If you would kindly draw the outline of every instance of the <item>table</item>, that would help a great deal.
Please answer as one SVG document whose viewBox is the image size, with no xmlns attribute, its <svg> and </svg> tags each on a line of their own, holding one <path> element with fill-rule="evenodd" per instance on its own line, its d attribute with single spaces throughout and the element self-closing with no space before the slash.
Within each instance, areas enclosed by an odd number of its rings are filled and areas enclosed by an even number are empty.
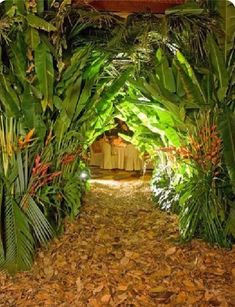
<svg viewBox="0 0 235 307">
<path fill-rule="evenodd" d="M 94 152 L 91 145 L 91 151 L 90 149 L 91 156 L 90 165 L 95 165 L 100 167 L 104 169 L 119 169 L 131 171 L 136 171 L 143 170 L 144 164 L 143 160 L 140 155 L 136 147 L 132 144 L 128 144 L 125 146 L 121 145 L 121 146 L 111 144 L 108 142 L 103 142 L 100 146 L 100 152 Z"/>
<path fill-rule="evenodd" d="M 117 156 L 116 161 L 116 165 L 113 165 L 113 168 L 124 169 L 125 165 L 125 147 L 121 146 L 112 145 L 112 154 L 116 156 Z"/>
</svg>

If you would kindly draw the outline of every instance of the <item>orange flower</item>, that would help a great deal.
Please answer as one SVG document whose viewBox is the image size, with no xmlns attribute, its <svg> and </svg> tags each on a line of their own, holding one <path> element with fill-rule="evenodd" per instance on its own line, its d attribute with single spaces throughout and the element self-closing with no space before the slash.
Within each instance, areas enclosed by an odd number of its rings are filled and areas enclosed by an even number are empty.
<svg viewBox="0 0 235 307">
<path fill-rule="evenodd" d="M 45 142 L 46 147 L 50 142 L 52 138 L 52 131 L 50 130 Z"/>
<path fill-rule="evenodd" d="M 26 135 L 24 139 L 20 138 L 18 141 L 18 142 L 20 149 L 22 149 L 26 147 L 32 140 L 32 137 L 34 133 L 35 129 L 36 128 L 34 128 L 30 130 Z"/>
</svg>

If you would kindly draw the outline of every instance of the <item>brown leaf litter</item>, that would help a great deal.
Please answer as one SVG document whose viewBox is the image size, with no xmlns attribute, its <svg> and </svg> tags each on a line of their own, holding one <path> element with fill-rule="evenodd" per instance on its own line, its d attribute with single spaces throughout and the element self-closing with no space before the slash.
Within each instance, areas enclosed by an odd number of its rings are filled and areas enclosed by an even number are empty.
<svg viewBox="0 0 235 307">
<path fill-rule="evenodd" d="M 12 277 L 0 273 L 0 306 L 54 306 L 58 307 L 75 306 L 87 307 L 120 306 L 126 307 L 137 306 L 145 307 L 158 306 L 235 306 L 235 248 L 229 251 L 210 246 L 200 240 L 196 240 L 182 246 L 178 241 L 177 218 L 172 215 L 161 212 L 153 207 L 148 184 L 137 180 L 130 182 L 123 182 L 111 185 L 105 184 L 93 183 L 91 192 L 87 194 L 81 215 L 76 221 L 66 223 L 65 233 L 51 243 L 48 249 L 40 250 L 32 270 L 28 272 L 19 273 Z"/>
</svg>

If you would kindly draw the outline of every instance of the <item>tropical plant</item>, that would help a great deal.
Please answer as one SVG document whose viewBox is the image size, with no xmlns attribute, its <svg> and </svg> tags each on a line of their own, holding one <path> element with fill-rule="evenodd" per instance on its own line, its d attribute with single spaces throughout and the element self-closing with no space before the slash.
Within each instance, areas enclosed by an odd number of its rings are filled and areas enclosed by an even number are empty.
<svg viewBox="0 0 235 307">
<path fill-rule="evenodd" d="M 234 171 L 235 167 L 234 113 L 234 78 L 233 19 L 229 18 L 224 24 L 226 39 L 222 41 L 216 16 L 212 11 L 190 3 L 168 11 L 164 17 L 131 15 L 125 20 L 115 16 L 86 9 L 76 11 L 71 8 L 70 0 L 64 0 L 59 3 L 54 1 L 20 1 L 6 0 L 0 6 L 0 40 L 1 44 L 0 61 L 0 111 L 1 115 L 0 132 L 0 263 L 11 272 L 28 268 L 32 262 L 35 246 L 44 243 L 63 227 L 63 218 L 68 215 L 73 218 L 79 213 L 82 195 L 87 184 L 78 176 L 86 166 L 83 161 L 87 147 L 101 134 L 115 125 L 113 118 L 117 117 L 127 122 L 133 134 L 130 140 L 138 147 L 143 154 L 147 153 L 161 163 L 165 162 L 175 172 L 179 166 L 164 153 L 163 148 L 174 148 L 174 154 L 181 155 L 188 144 L 188 135 L 195 132 L 195 113 L 208 108 L 219 114 L 218 124 L 223 140 L 223 150 L 222 161 L 225 165 L 220 172 L 221 185 L 201 167 L 191 173 L 191 178 L 183 187 L 189 191 L 197 178 L 203 172 L 198 188 L 202 187 L 209 208 L 203 216 L 188 215 L 187 207 L 192 199 L 182 195 L 181 228 L 183 237 L 188 240 L 198 229 L 198 221 L 204 221 L 209 213 L 209 226 L 200 233 L 210 241 L 225 245 L 224 236 L 234 233 Z M 177 172 L 177 180 L 171 183 L 172 194 L 180 192 L 175 188 L 180 180 Z M 224 17 L 229 12 L 226 5 L 220 11 Z M 225 218 L 220 218 L 221 207 Z M 192 206 L 198 210 L 198 203 Z"/>
<path fill-rule="evenodd" d="M 20 143 L 18 143 L 19 129 L 18 122 L 12 118 L 4 118 L 1 114 L 0 123 L 0 150 L 1 154 L 0 157 L 1 171 L 0 175 L 1 187 L 0 221 L 1 235 L 0 239 L 1 245 L 1 266 L 5 268 L 10 272 L 13 273 L 19 270 L 24 270 L 29 268 L 32 263 L 34 250 L 38 243 L 45 244 L 53 235 L 53 231 L 48 221 L 43 214 L 43 209 L 39 204 L 35 202 L 34 196 L 32 192 L 33 178 L 31 174 L 33 157 L 35 153 L 31 146 L 34 141 L 31 139 L 34 131 L 30 131 Z"/>
<path fill-rule="evenodd" d="M 211 112 L 218 115 L 216 125 L 219 126 L 223 140 L 223 156 L 222 161 L 225 161 L 230 177 L 230 186 L 234 185 L 233 175 L 235 168 L 233 154 L 234 141 L 233 132 L 234 113 L 228 111 L 229 103 L 233 89 L 233 82 L 229 73 L 231 71 L 226 68 L 221 52 L 212 37 L 208 35 L 208 52 L 209 58 L 208 65 L 208 69 L 200 70 L 201 69 L 194 70 L 180 51 L 176 51 L 171 63 L 160 48 L 156 54 L 155 67 L 152 74 L 150 74 L 144 78 L 139 78 L 131 82 L 135 87 L 138 96 L 144 98 L 146 104 L 154 105 L 151 115 L 145 117 L 143 113 L 145 106 L 138 110 L 134 110 L 135 116 L 141 118 L 142 122 L 149 124 L 148 117 L 155 116 L 154 124 L 158 131 L 159 136 L 165 135 L 165 141 L 164 143 L 165 151 L 187 155 L 188 153 L 184 146 L 188 141 L 188 135 L 193 134 L 195 129 L 195 114 L 209 108 Z M 192 186 L 191 181 L 195 183 L 196 179 L 200 177 L 205 179 L 199 181 L 197 193 L 201 191 L 205 193 L 204 198 L 208 200 L 212 207 L 209 206 L 204 217 L 204 223 L 206 223 L 206 216 L 211 213 L 211 222 L 218 230 L 213 235 L 208 228 L 208 237 L 204 232 L 203 236 L 211 242 L 216 242 L 222 245 L 226 245 L 226 235 L 223 233 L 226 226 L 226 221 L 220 223 L 215 221 L 213 216 L 216 214 L 216 220 L 221 212 L 231 221 L 234 213 L 232 201 L 228 207 L 224 198 L 220 196 L 216 196 L 219 189 L 214 189 L 214 179 L 213 175 L 208 175 L 208 170 L 212 165 L 210 160 L 207 171 L 200 166 L 201 171 L 192 172 L 193 176 L 189 178 L 188 185 L 179 185 L 193 201 L 194 197 L 191 190 Z M 167 123 L 168 128 L 171 127 L 170 134 L 166 134 L 167 129 L 163 119 L 157 122 L 156 110 L 157 106 L 170 113 L 171 120 L 171 124 Z M 186 232 L 182 232 L 182 236 L 190 238 L 196 233 L 197 226 L 195 221 L 198 217 L 194 214 L 188 215 L 188 223 L 189 227 Z M 183 210 L 181 213 L 181 221 L 185 221 L 184 218 L 188 210 Z M 204 155 L 201 159 L 202 163 L 208 161 Z M 210 194 L 206 194 L 207 189 L 211 185 Z M 186 222 L 182 224 L 182 231 L 186 230 L 185 229 Z M 181 202 L 186 202 L 186 198 L 182 197 Z M 213 144 L 219 149 L 219 144 Z M 189 222 L 190 216 L 192 220 L 192 224 Z M 202 184 L 208 187 L 203 189 Z M 220 190 L 224 189 L 221 184 Z M 212 151 L 216 152 L 215 147 Z M 170 147 L 165 144 L 169 143 Z M 207 152 L 208 155 L 213 154 Z M 202 177 L 202 169 L 204 173 Z M 223 230 L 221 233 L 219 229 Z"/>
<path fill-rule="evenodd" d="M 180 193 L 176 190 L 176 188 L 180 181 L 180 177 L 174 174 L 172 168 L 166 166 L 160 169 L 159 168 L 159 167 L 155 169 L 152 179 L 151 183 L 151 187 L 154 203 L 155 201 L 156 206 L 162 210 L 169 212 L 177 213 L 178 214 L 180 210 L 179 209 L 179 197 Z"/>
</svg>

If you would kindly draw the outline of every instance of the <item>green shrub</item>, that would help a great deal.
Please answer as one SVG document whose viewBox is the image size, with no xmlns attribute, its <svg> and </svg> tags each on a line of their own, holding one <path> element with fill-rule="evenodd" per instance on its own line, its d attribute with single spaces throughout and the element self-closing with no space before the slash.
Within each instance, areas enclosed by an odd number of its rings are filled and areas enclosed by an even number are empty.
<svg viewBox="0 0 235 307">
<path fill-rule="evenodd" d="M 172 170 L 169 170 L 167 167 L 162 169 L 158 169 L 156 168 L 153 174 L 153 176 L 151 184 L 152 196 L 156 206 L 162 210 L 170 212 L 179 213 L 179 194 L 176 190 L 176 178 Z"/>
</svg>

